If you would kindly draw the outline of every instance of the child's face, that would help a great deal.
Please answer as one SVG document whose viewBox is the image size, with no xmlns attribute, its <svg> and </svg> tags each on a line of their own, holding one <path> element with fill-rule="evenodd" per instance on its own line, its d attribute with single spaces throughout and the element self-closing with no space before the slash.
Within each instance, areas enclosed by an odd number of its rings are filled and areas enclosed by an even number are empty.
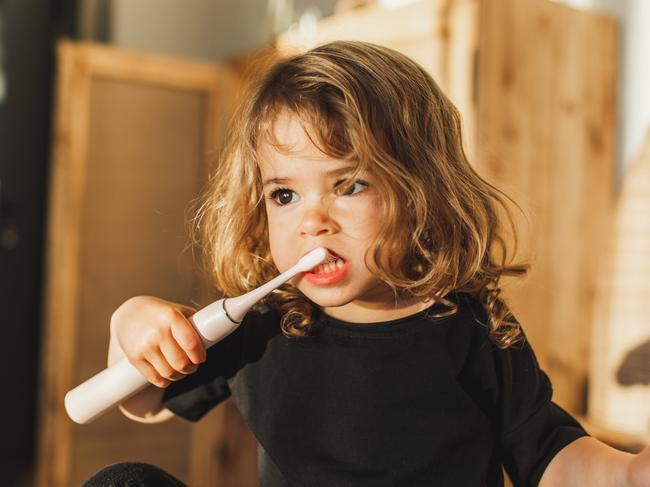
<svg viewBox="0 0 650 487">
<path fill-rule="evenodd" d="M 274 123 L 274 133 L 279 143 L 288 145 L 289 153 L 280 152 L 268 143 L 260 147 L 260 169 L 262 177 L 271 253 L 278 270 L 283 272 L 291 267 L 308 251 L 321 246 L 327 248 L 345 260 L 344 267 L 320 277 L 302 273 L 289 281 L 312 301 L 324 308 L 335 307 L 354 308 L 357 315 L 360 308 L 380 309 L 387 305 L 394 305 L 394 299 L 389 287 L 375 276 L 364 263 L 364 255 L 380 226 L 379 195 L 371 174 L 360 173 L 353 186 L 335 188 L 336 183 L 344 178 L 344 174 L 331 172 L 349 167 L 349 163 L 326 156 L 312 144 L 296 117 L 284 113 Z M 338 309 L 340 317 L 345 309 Z M 284 181 L 270 181 L 277 178 Z"/>
</svg>

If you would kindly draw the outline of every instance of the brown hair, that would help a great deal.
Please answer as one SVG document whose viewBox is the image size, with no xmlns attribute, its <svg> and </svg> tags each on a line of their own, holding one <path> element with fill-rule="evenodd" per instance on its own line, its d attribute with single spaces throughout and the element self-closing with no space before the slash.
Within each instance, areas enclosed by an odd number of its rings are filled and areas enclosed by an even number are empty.
<svg viewBox="0 0 650 487">
<path fill-rule="evenodd" d="M 444 296 L 453 291 L 469 293 L 479 299 L 486 311 L 490 338 L 503 349 L 520 340 L 523 334 L 500 295 L 501 275 L 523 276 L 529 265 L 508 263 L 507 235 L 498 211 L 503 210 L 512 229 L 515 255 L 518 241 L 507 201 L 516 202 L 480 177 L 468 162 L 462 146 L 461 123 L 459 112 L 423 68 L 397 51 L 369 43 L 342 41 L 329 43 L 276 62 L 248 91 L 232 121 L 226 146 L 195 221 L 216 287 L 228 297 L 250 291 L 278 274 L 271 258 L 257 151 L 262 143 L 275 143 L 272 134 L 273 121 L 286 109 L 310 127 L 312 141 L 325 155 L 354 163 L 356 168 L 344 185 L 351 184 L 360 170 L 371 171 L 385 195 L 383 226 L 368 251 L 378 275 L 398 295 L 406 297 L 431 297 L 450 307 L 449 311 L 435 316 L 448 316 L 457 313 L 458 305 Z M 314 304 L 297 289 L 287 283 L 261 302 L 282 311 L 281 328 L 286 337 L 309 335 Z M 401 250 L 405 257 L 399 265 L 380 265 L 380 248 Z"/>
</svg>

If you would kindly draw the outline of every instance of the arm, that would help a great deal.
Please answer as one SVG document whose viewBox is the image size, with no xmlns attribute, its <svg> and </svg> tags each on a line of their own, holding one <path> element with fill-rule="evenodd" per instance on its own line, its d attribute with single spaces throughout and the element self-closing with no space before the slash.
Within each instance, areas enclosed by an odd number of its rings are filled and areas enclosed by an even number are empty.
<svg viewBox="0 0 650 487">
<path fill-rule="evenodd" d="M 650 487 L 650 447 L 646 449 L 637 455 L 623 452 L 609 446 L 591 437 L 582 437 L 569 444 L 557 453 L 546 469 L 539 483 L 539 487 L 589 486 L 594 487 Z"/>
</svg>

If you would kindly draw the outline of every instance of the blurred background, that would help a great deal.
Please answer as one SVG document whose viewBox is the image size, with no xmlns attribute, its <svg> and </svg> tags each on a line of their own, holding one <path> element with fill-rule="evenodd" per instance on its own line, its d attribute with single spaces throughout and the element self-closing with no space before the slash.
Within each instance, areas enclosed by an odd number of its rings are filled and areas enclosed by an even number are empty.
<svg viewBox="0 0 650 487">
<path fill-rule="evenodd" d="M 176 419 L 161 425 L 137 425 L 115 411 L 84 427 L 70 422 L 62 406 L 65 392 L 105 367 L 110 313 L 134 294 L 148 294 L 201 306 L 215 297 L 188 240 L 188 221 L 220 146 L 241 89 L 274 59 L 331 39 L 358 39 L 383 44 L 406 53 L 427 69 L 462 112 L 469 158 L 482 175 L 512 196 L 525 209 L 530 225 L 522 225 L 522 256 L 533 261 L 533 271 L 525 281 L 508 284 L 505 293 L 555 387 L 555 401 L 577 416 L 592 434 L 619 448 L 637 452 L 650 439 L 650 90 L 650 1 L 631 0 L 0 0 L 0 273 L 2 381 L 6 389 L 0 407 L 6 420 L 0 450 L 0 484 L 10 486 L 76 486 L 104 465 L 124 460 L 153 462 L 196 487 L 204 485 L 256 485 L 256 442 L 229 400 L 195 426 Z"/>
</svg>

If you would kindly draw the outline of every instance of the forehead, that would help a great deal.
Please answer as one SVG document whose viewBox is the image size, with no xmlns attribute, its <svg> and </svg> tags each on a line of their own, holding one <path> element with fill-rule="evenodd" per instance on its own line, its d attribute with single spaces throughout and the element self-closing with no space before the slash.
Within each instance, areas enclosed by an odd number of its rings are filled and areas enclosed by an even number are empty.
<svg viewBox="0 0 650 487">
<path fill-rule="evenodd" d="M 301 145 L 307 137 L 306 130 L 310 127 L 296 115 L 290 113 L 283 109 L 271 123 L 270 133 L 272 140 L 267 142 L 275 142 L 282 145 Z"/>
<path fill-rule="evenodd" d="M 315 137 L 312 133 L 310 126 L 298 117 L 283 111 L 273 122 L 269 131 L 269 135 L 261 140 L 257 150 L 260 169 L 264 175 L 287 170 L 305 168 L 305 162 L 310 162 L 309 167 L 320 166 L 327 167 L 338 161 L 323 153 L 314 143 Z M 298 161 L 302 163 L 297 165 Z"/>
</svg>

